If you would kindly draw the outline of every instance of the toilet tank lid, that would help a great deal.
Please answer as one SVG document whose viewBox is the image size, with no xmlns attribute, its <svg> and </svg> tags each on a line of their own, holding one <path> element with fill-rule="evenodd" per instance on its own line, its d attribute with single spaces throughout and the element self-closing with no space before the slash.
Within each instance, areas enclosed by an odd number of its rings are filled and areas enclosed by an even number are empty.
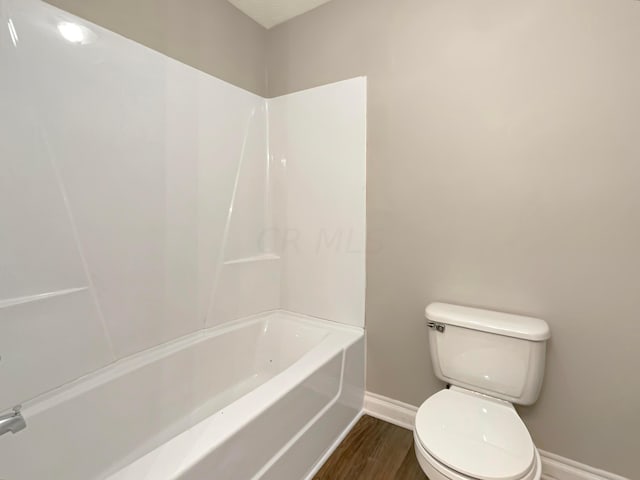
<svg viewBox="0 0 640 480">
<path fill-rule="evenodd" d="M 543 341 L 550 338 L 550 330 L 548 324 L 543 320 L 536 318 L 494 311 L 436 302 L 428 305 L 425 312 L 426 318 L 432 321 L 449 325 L 533 341 Z"/>
</svg>

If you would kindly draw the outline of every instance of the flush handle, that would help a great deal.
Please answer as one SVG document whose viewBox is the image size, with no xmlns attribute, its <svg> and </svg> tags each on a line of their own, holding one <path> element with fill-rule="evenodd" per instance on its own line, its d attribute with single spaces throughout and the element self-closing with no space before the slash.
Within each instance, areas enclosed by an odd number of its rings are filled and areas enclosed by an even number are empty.
<svg viewBox="0 0 640 480">
<path fill-rule="evenodd" d="M 435 330 L 441 333 L 443 333 L 445 330 L 445 324 L 440 323 L 431 321 L 430 320 L 427 324 L 427 325 L 430 329 Z"/>
</svg>

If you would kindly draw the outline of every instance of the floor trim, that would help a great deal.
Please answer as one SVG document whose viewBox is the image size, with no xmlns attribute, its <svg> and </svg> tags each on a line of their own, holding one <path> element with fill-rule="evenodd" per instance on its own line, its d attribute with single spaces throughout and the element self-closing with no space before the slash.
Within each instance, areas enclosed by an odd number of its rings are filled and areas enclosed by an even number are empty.
<svg viewBox="0 0 640 480">
<path fill-rule="evenodd" d="M 370 392 L 365 392 L 364 405 L 364 412 L 371 416 L 409 430 L 413 430 L 413 426 L 415 422 L 415 418 L 418 408 L 414 406 Z"/>
<path fill-rule="evenodd" d="M 539 449 L 542 463 L 542 480 L 628 480 L 627 478 L 589 466 L 561 456 L 548 452 Z"/>
<path fill-rule="evenodd" d="M 539 449 L 542 463 L 542 480 L 628 480 L 627 478 L 586 465 Z M 365 392 L 364 407 L 364 413 L 379 419 L 407 429 L 412 430 L 415 423 L 415 416 L 419 408 L 372 392 Z"/>
</svg>

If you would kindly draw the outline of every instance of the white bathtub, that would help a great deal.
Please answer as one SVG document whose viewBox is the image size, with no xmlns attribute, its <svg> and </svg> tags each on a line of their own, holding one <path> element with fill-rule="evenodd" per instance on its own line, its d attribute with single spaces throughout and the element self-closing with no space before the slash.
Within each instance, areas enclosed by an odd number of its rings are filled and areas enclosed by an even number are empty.
<svg viewBox="0 0 640 480">
<path fill-rule="evenodd" d="M 98 479 L 121 480 L 240 480 L 247 479 L 300 480 L 309 476 L 320 460 L 361 411 L 364 386 L 364 330 L 282 312 L 274 312 L 195 334 L 129 358 L 29 403 L 23 411 L 28 427 L 20 434 L 0 436 L 0 480 L 83 480 Z"/>
</svg>

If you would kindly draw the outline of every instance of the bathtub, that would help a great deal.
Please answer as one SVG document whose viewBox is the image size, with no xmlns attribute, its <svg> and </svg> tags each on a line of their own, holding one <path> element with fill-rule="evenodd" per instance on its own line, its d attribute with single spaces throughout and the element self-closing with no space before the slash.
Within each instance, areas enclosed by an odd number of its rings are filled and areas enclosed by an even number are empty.
<svg viewBox="0 0 640 480">
<path fill-rule="evenodd" d="M 128 358 L 26 404 L 23 412 L 29 427 L 19 434 L 0 437 L 0 480 L 83 480 L 98 479 L 121 480 L 240 480 L 247 479 L 300 480 L 311 476 L 339 438 L 359 416 L 362 408 L 364 387 L 364 330 L 284 312 L 272 312 L 197 333 Z"/>
</svg>

